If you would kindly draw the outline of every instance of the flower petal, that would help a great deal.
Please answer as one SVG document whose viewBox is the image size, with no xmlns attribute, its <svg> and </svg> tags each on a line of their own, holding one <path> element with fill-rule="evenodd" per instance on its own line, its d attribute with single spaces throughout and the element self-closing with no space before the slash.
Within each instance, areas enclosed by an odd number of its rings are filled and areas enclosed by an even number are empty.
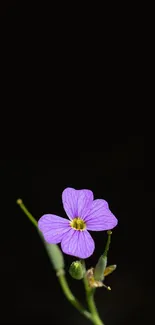
<svg viewBox="0 0 155 325">
<path fill-rule="evenodd" d="M 86 225 L 88 230 L 99 231 L 108 230 L 112 229 L 117 225 L 118 221 L 114 215 L 112 213 L 108 207 L 108 203 L 106 201 L 99 199 L 93 201 L 92 208 L 90 212 L 85 219 Z"/>
<path fill-rule="evenodd" d="M 62 218 L 56 215 L 49 214 L 45 214 L 47 215 L 44 215 L 39 219 L 38 224 L 39 229 L 43 234 L 44 238 L 47 242 L 51 244 L 55 244 L 60 243 L 65 233 L 70 229 L 69 220 Z"/>
<path fill-rule="evenodd" d="M 64 236 L 61 243 L 61 247 L 63 252 L 69 255 L 76 256 L 76 257 L 84 259 L 89 257 L 89 256 L 93 254 L 95 247 L 94 241 L 88 231 L 78 231 L 71 228 L 69 232 Z"/>
<path fill-rule="evenodd" d="M 63 206 L 66 213 L 70 219 L 72 219 L 76 217 L 84 218 L 88 213 L 88 210 L 89 212 L 93 201 L 93 195 L 92 191 L 84 189 L 85 190 L 76 190 L 72 188 L 67 188 L 63 191 L 62 196 Z"/>
</svg>

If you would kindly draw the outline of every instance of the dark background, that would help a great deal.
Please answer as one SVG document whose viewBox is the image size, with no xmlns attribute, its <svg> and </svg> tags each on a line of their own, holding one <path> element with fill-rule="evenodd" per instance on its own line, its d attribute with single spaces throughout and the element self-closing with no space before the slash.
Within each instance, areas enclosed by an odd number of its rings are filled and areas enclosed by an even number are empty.
<svg viewBox="0 0 155 325">
<path fill-rule="evenodd" d="M 129 45 L 131 27 L 129 23 L 129 38 L 123 24 L 119 24 L 123 35 L 119 40 L 120 32 L 116 31 L 117 21 L 109 38 L 107 34 L 111 26 L 111 22 L 104 28 L 105 34 L 100 36 L 97 45 L 102 43 L 106 36 L 113 48 L 106 47 L 107 58 L 110 52 L 110 64 L 107 59 L 103 61 L 109 72 L 108 78 L 101 76 L 102 80 L 92 77 L 92 71 L 86 57 L 90 78 L 93 82 L 93 91 L 86 91 L 86 81 L 81 91 L 81 85 L 85 69 L 82 71 L 78 85 L 74 87 L 74 81 L 77 77 L 75 70 L 80 61 L 74 59 L 74 53 L 79 50 L 78 54 L 83 61 L 83 45 L 80 47 L 74 34 L 66 40 L 73 23 L 64 15 L 63 8 L 58 8 L 55 21 L 55 11 L 49 10 L 48 6 L 21 1 L 0 1 L 0 9 L 2 28 L 2 34 L 6 42 L 2 49 L 6 51 L 8 58 L 1 63 L 5 73 L 7 93 L 4 99 L 3 109 L 8 114 L 6 127 L 1 137 L 1 142 L 8 138 L 10 143 L 13 136 L 17 131 L 17 140 L 12 145 L 13 154 L 9 157 L 18 157 L 19 152 L 24 159 L 17 158 L 0 159 L 1 210 L 1 293 L 2 301 L 0 322 L 7 324 L 89 324 L 65 299 L 36 230 L 16 204 L 16 200 L 20 197 L 37 220 L 45 213 L 54 213 L 65 217 L 61 200 L 61 192 L 68 186 L 80 189 L 85 188 L 93 190 L 95 198 L 102 198 L 108 201 L 110 208 L 118 219 L 118 226 L 114 229 L 108 258 L 110 264 L 117 263 L 117 270 L 105 280 L 106 284 L 112 287 L 111 293 L 102 288 L 96 291 L 96 301 L 101 317 L 106 325 L 140 325 L 153 323 L 151 319 L 152 309 L 152 228 L 153 194 L 150 178 L 144 176 L 144 142 L 145 138 L 139 130 L 145 91 L 142 90 L 143 77 L 143 58 L 135 49 L 141 34 L 143 39 L 145 33 L 134 30 L 132 37 L 133 47 Z M 79 144 L 84 143 L 86 151 L 81 151 L 70 144 L 75 138 L 74 133 L 80 136 L 83 117 L 75 108 L 75 107 L 89 107 L 93 118 L 97 117 L 97 124 L 90 125 L 88 120 L 89 131 L 85 131 L 83 140 Z M 103 250 L 106 239 L 106 232 L 91 232 L 96 244 L 95 253 L 87 261 L 87 266 L 91 267 L 96 263 Z M 72 92 L 67 83 L 67 93 L 65 88 L 68 69 L 66 58 L 62 60 L 64 53 L 68 56 L 68 43 L 72 49 L 73 39 L 75 43 L 71 57 L 72 61 L 71 66 L 73 77 L 69 77 L 76 95 L 71 99 Z M 54 114 L 58 106 L 63 112 L 70 101 L 73 122 L 67 127 L 63 118 L 55 123 Z M 37 110 L 33 124 L 31 140 L 26 145 L 20 144 L 21 132 L 16 130 L 16 123 L 24 130 L 24 120 L 28 117 L 24 136 L 28 141 L 29 129 L 33 108 Z M 48 149 L 44 155 L 40 148 L 39 155 L 49 159 L 26 159 L 36 153 L 36 143 L 43 147 L 47 144 L 42 138 L 38 140 L 35 129 L 38 126 L 41 137 L 46 134 L 50 141 Z M 67 273 L 68 280 L 75 294 L 84 303 L 83 283 L 74 281 Z M 93 34 L 90 28 L 94 31 L 94 19 L 86 10 L 84 17 L 90 18 L 84 37 L 84 46 L 88 37 L 97 37 L 98 31 Z M 135 111 L 130 123 L 131 107 L 141 107 L 135 134 L 133 130 L 133 121 L 135 121 Z M 117 106 L 122 107 L 123 113 L 120 118 L 120 122 L 127 131 L 123 132 L 113 116 L 113 112 L 118 115 Z M 38 118 L 41 106 L 41 118 L 46 117 L 45 107 L 50 108 L 50 126 L 46 121 L 39 124 Z M 96 128 L 102 131 L 94 145 L 89 138 L 90 133 L 95 138 Z M 19 102 L 20 111 L 14 122 L 10 116 Z M 96 107 L 102 108 L 104 103 L 102 126 L 98 126 L 101 114 L 96 114 Z M 95 150 L 100 139 L 102 151 L 87 151 L 87 143 Z M 74 258 L 66 255 L 66 273 Z M 57 146 L 58 152 L 54 152 L 54 143 L 59 136 L 62 147 Z M 62 139 L 68 129 L 70 133 L 69 141 L 65 143 Z M 58 28 L 64 42 L 60 51 L 58 45 L 62 43 L 56 32 Z M 97 80 L 98 84 L 93 106 L 92 97 Z M 61 121 L 65 126 L 64 135 L 60 137 Z M 77 127 L 74 123 L 79 114 L 81 121 Z M 12 77 L 11 88 L 13 96 L 8 88 L 10 77 Z M 105 110 L 110 112 L 109 120 L 105 116 Z M 53 136 L 51 132 L 56 124 L 57 130 Z M 78 17 L 77 36 L 81 24 Z M 58 65 L 52 56 L 53 52 L 58 59 Z M 102 52 L 93 44 L 97 54 Z M 56 77 L 52 79 L 54 67 L 56 71 Z M 14 86 L 16 74 L 19 84 Z M 98 67 L 94 69 L 100 72 L 100 61 Z M 117 127 L 113 129 L 112 118 Z M 84 99 L 80 97 L 81 93 L 86 95 Z M 10 73 L 12 66 L 16 72 Z M 61 85 L 54 80 L 61 82 L 61 76 L 63 80 Z M 148 107 L 148 94 L 145 108 Z M 98 20 L 101 24 L 105 17 Z M 7 153 L 11 152 L 6 144 Z M 75 19 L 75 10 L 71 16 Z M 102 86 L 104 77 L 106 86 Z M 55 88 L 58 94 L 54 97 Z M 62 16 L 65 20 L 60 24 Z M 64 27 L 68 24 L 68 32 Z M 65 74 L 61 67 L 66 68 Z M 129 52 L 129 59 L 125 54 Z M 6 66 L 10 66 L 7 73 Z M 12 131 L 8 123 L 12 124 Z M 70 151 L 74 147 L 76 152 Z M 9 97 L 10 103 L 6 105 Z M 44 135 L 43 125 L 46 129 Z M 29 150 L 32 143 L 33 149 Z M 103 135 L 107 125 L 107 131 Z M 140 80 L 136 79 L 138 74 Z M 24 70 L 28 70 L 27 75 Z"/>
<path fill-rule="evenodd" d="M 65 214 L 62 207 L 61 196 L 63 189 L 69 186 L 78 189 L 86 188 L 92 190 L 96 198 L 102 198 L 108 201 L 111 209 L 118 219 L 118 225 L 113 231 L 111 248 L 109 252 L 109 264 L 117 264 L 117 270 L 106 279 L 105 283 L 113 288 L 110 293 L 103 288 L 96 291 L 96 301 L 101 316 L 106 324 L 144 324 L 149 323 L 151 312 L 151 293 L 152 271 L 151 251 L 152 221 L 151 192 L 146 188 L 144 180 L 144 136 L 127 136 L 122 139 L 115 137 L 115 141 L 108 140 L 102 152 L 79 152 L 77 157 L 67 158 L 62 154 L 48 160 L 18 159 L 1 160 L 1 182 L 3 189 L 3 200 L 4 206 L 3 217 L 7 224 L 7 231 L 4 235 L 2 255 L 4 260 L 2 270 L 7 279 L 7 284 L 13 285 L 11 292 L 13 309 L 13 313 L 4 312 L 4 323 L 33 324 L 89 324 L 64 298 L 43 246 L 34 227 L 16 204 L 16 199 L 20 197 L 37 220 L 45 213 L 54 213 L 63 217 Z M 106 232 L 91 232 L 96 244 L 96 251 L 87 261 L 87 266 L 93 266 L 102 252 L 106 238 Z M 84 302 L 84 297 L 82 283 L 73 280 L 67 275 L 70 284 L 75 294 Z M 66 272 L 74 258 L 66 255 Z"/>
</svg>

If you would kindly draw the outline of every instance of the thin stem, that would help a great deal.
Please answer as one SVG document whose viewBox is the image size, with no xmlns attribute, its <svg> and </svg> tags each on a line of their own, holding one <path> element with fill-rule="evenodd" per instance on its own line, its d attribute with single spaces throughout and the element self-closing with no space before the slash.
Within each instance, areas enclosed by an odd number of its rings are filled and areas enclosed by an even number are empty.
<svg viewBox="0 0 155 325">
<path fill-rule="evenodd" d="M 68 285 L 66 278 L 64 274 L 64 271 L 60 270 L 62 272 L 57 272 L 58 279 L 64 294 L 71 304 L 82 314 L 88 319 L 92 322 L 93 322 L 91 313 L 88 312 L 75 297 L 72 293 Z M 37 229 L 38 231 L 38 224 L 36 220 L 28 210 L 23 203 L 21 199 L 19 199 L 18 198 L 17 203 L 33 224 Z M 40 236 L 44 243 L 43 237 L 39 231 Z M 45 247 L 47 250 L 46 244 Z"/>
<path fill-rule="evenodd" d="M 91 314 L 86 310 L 84 308 L 80 303 L 73 295 L 69 287 L 68 288 L 68 284 L 64 275 L 65 274 L 60 274 L 62 275 L 58 276 L 59 281 L 63 291 L 66 297 L 73 306 L 81 313 L 87 318 L 91 321 L 93 322 Z"/>
<path fill-rule="evenodd" d="M 107 231 L 108 236 L 106 245 L 103 255 L 103 257 L 107 256 L 108 251 L 110 246 L 111 240 L 112 231 L 110 230 Z"/>
<path fill-rule="evenodd" d="M 32 215 L 27 209 L 20 198 L 19 200 L 18 198 L 17 203 L 23 211 L 27 216 L 32 223 L 33 223 L 35 227 L 37 227 L 38 230 L 38 225 L 36 220 Z"/>
<path fill-rule="evenodd" d="M 83 280 L 85 288 L 86 294 L 87 303 L 92 316 L 94 325 L 104 325 L 104 324 L 100 318 L 95 304 L 94 297 L 95 290 L 94 288 L 90 288 L 90 286 L 89 286 L 86 274 L 86 271 L 84 277 L 84 279 Z M 84 259 L 82 262 L 84 267 L 85 267 L 85 264 Z"/>
</svg>

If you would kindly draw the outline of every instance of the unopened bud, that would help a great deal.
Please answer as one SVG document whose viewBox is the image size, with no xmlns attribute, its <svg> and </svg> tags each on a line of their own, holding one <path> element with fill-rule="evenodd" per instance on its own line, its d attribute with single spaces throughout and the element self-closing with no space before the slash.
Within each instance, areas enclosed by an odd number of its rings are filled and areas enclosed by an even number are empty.
<svg viewBox="0 0 155 325">
<path fill-rule="evenodd" d="M 84 271 L 85 271 L 83 266 L 80 261 L 74 261 L 71 265 L 69 269 L 69 272 L 72 277 L 77 280 L 81 280 L 84 276 Z"/>
<path fill-rule="evenodd" d="M 107 257 L 102 255 L 99 259 L 97 264 L 94 270 L 94 279 L 98 281 L 103 281 L 104 279 L 104 272 L 106 268 L 107 264 Z"/>
</svg>

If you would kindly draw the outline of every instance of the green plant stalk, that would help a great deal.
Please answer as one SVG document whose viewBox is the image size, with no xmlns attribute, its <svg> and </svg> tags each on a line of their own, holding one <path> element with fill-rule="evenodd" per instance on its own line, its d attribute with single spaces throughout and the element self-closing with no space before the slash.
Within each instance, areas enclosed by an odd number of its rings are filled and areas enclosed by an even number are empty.
<svg viewBox="0 0 155 325">
<path fill-rule="evenodd" d="M 92 316 L 81 304 L 75 297 L 72 293 L 69 287 L 63 270 L 61 270 L 57 272 L 57 276 L 62 289 L 64 294 L 70 303 L 82 314 L 88 319 L 92 322 L 93 322 Z M 19 199 L 18 198 L 17 203 L 26 215 L 36 228 L 43 242 L 44 242 L 44 240 L 41 233 L 38 228 L 38 224 L 36 220 L 28 210 L 23 203 L 21 199 Z M 96 325 L 98 325 L 97 322 Z M 46 244 L 45 247 L 46 249 Z"/>
<path fill-rule="evenodd" d="M 91 313 L 93 320 L 94 325 L 104 325 L 104 324 L 100 318 L 95 304 L 94 297 L 95 292 L 95 288 L 91 288 L 89 285 L 86 274 L 86 267 L 85 269 L 85 274 L 83 280 L 86 293 L 86 298 L 90 313 Z M 81 262 L 82 262 L 84 267 L 85 267 L 85 263 L 83 259 Z"/>
<path fill-rule="evenodd" d="M 28 210 L 25 206 L 21 199 L 19 199 L 18 198 L 17 203 L 23 211 L 25 213 L 29 219 L 37 229 L 38 231 L 38 224 L 36 220 Z"/>
<path fill-rule="evenodd" d="M 110 230 L 107 231 L 108 237 L 105 249 L 103 255 L 103 257 L 107 256 L 107 252 L 108 253 L 111 241 L 111 239 L 112 231 Z"/>
<path fill-rule="evenodd" d="M 87 318 L 91 321 L 93 322 L 92 316 L 91 313 L 90 313 L 86 310 L 84 308 L 80 303 L 73 295 L 69 287 L 68 288 L 68 284 L 64 275 L 62 274 L 60 274 L 58 278 L 59 278 L 59 281 L 63 291 L 66 297 L 73 306 L 81 313 Z"/>
</svg>

